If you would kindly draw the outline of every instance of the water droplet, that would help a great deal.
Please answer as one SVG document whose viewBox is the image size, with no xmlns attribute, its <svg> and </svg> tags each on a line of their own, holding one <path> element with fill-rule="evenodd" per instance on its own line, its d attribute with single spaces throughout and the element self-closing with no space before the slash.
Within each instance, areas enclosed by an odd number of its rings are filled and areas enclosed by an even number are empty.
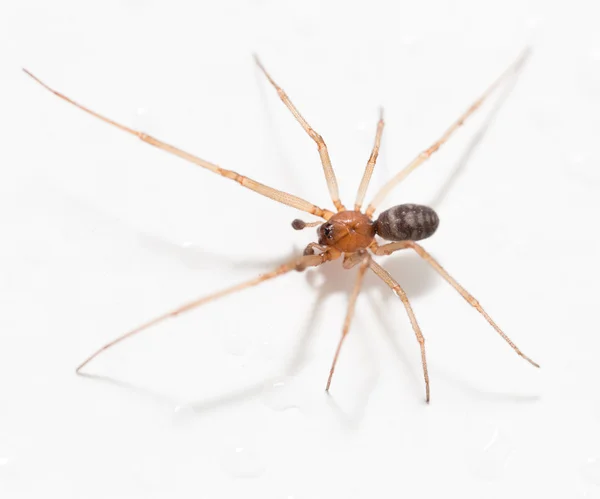
<svg viewBox="0 0 600 499">
<path fill-rule="evenodd" d="M 600 499 L 600 487 L 598 487 L 594 486 L 594 487 L 588 489 L 584 491 L 583 496 L 586 499 Z"/>
<path fill-rule="evenodd" d="M 248 350 L 251 344 L 251 339 L 249 335 L 243 333 L 233 332 L 229 332 L 223 336 L 223 341 L 225 350 L 232 355 L 239 356 L 244 355 Z"/>
<path fill-rule="evenodd" d="M 274 410 L 279 411 L 298 407 L 298 397 L 294 385 L 294 378 L 290 376 L 283 376 L 277 378 L 266 385 L 263 391 L 263 402 L 269 407 Z"/>
<path fill-rule="evenodd" d="M 278 350 L 276 346 L 272 340 L 264 339 L 266 340 L 261 341 L 260 348 L 260 355 L 262 359 L 268 360 L 272 360 L 277 358 L 277 354 Z"/>
<path fill-rule="evenodd" d="M 598 398 L 592 402 L 592 414 L 595 418 L 597 420 L 600 422 L 600 398 Z"/>
<path fill-rule="evenodd" d="M 512 450 L 511 440 L 508 435 L 503 432 L 497 426 L 493 425 L 477 431 L 470 430 L 471 434 L 468 459 L 473 473 L 481 479 L 488 481 L 494 481 L 500 479 L 506 468 L 509 456 Z"/>
<path fill-rule="evenodd" d="M 570 156 L 567 167 L 569 175 L 571 175 L 576 178 L 587 183 L 596 183 L 600 182 L 600 176 L 598 173 L 597 165 L 600 164 L 600 160 L 592 156 L 588 153 L 582 152 L 577 152 Z"/>
<path fill-rule="evenodd" d="M 140 10 L 153 6 L 154 2 L 154 0 L 122 0 L 122 2 L 126 8 L 132 8 L 130 9 Z"/>
<path fill-rule="evenodd" d="M 402 36 L 401 40 L 402 44 L 406 45 L 407 46 L 412 46 L 416 44 L 419 39 L 416 35 L 412 34 L 406 34 Z"/>
<path fill-rule="evenodd" d="M 136 108 L 133 118 L 133 128 L 146 133 L 153 133 L 152 126 L 153 122 L 152 115 L 148 107 L 141 106 Z"/>
<path fill-rule="evenodd" d="M 173 413 L 174 417 L 178 420 L 190 419 L 196 414 L 192 406 L 188 404 L 182 404 L 174 406 Z"/>
<path fill-rule="evenodd" d="M 541 17 L 533 17 L 527 20 L 527 27 L 532 31 L 537 29 L 544 23 L 544 19 Z"/>
<path fill-rule="evenodd" d="M 321 272 L 315 271 L 317 272 L 305 272 L 305 278 L 308 284 L 313 288 L 318 289 L 325 285 L 326 281 L 325 275 Z"/>
<path fill-rule="evenodd" d="M 11 445 L 6 443 L 7 442 L 0 441 L 0 470 L 5 470 L 3 469 L 9 468 L 14 460 L 14 449 Z"/>
<path fill-rule="evenodd" d="M 14 458 L 13 457 L 9 457 L 9 454 L 0 452 L 0 476 L 1 476 L 7 473 L 11 473 L 13 465 Z"/>
<path fill-rule="evenodd" d="M 595 485 L 600 485 L 600 458 L 596 457 L 588 459 L 582 468 L 582 474 L 585 480 Z"/>
<path fill-rule="evenodd" d="M 223 465 L 225 469 L 235 477 L 246 478 L 256 477 L 262 474 L 266 468 L 261 458 L 254 448 L 245 446 L 237 446 L 227 452 L 223 459 Z"/>
<path fill-rule="evenodd" d="M 585 62 L 581 69 L 581 74 L 582 78 L 581 83 L 587 93 L 594 96 L 598 96 L 598 92 L 600 85 L 600 47 L 592 47 L 586 55 Z"/>
</svg>

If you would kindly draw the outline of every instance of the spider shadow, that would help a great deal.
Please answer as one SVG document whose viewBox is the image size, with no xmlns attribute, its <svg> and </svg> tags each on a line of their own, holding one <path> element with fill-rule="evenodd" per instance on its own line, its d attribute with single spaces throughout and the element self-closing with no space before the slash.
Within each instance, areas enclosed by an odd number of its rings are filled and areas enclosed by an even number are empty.
<svg viewBox="0 0 600 499">
<path fill-rule="evenodd" d="M 295 343 L 288 349 L 291 353 L 282 363 L 277 375 L 269 377 L 262 381 L 219 396 L 190 403 L 189 405 L 197 415 L 227 405 L 238 405 L 261 394 L 265 386 L 279 378 L 280 374 L 295 376 L 306 362 L 308 347 L 312 341 L 320 318 L 330 297 L 339 294 L 344 294 L 349 298 L 357 271 L 343 271 L 338 261 L 304 273 L 306 282 L 317 292 L 306 321 Z M 393 275 L 398 276 L 404 289 L 413 296 L 425 295 L 435 281 L 434 273 L 428 272 L 423 275 L 418 267 L 425 265 L 416 254 L 407 252 L 385 261 L 383 267 Z M 326 402 L 338 415 L 341 421 L 348 427 L 355 428 L 362 419 L 370 395 L 375 385 L 376 375 L 369 375 L 358 391 L 351 412 L 344 411 L 335 399 L 334 390 L 327 394 Z M 375 289 L 380 289 L 383 301 L 394 300 L 400 304 L 399 300 L 389 288 L 373 275 L 367 274 L 361 291 L 372 295 Z M 408 366 L 409 362 L 400 346 L 395 342 L 394 336 L 398 333 L 385 318 L 386 314 L 379 309 L 377 314 L 387 333 L 388 338 L 392 343 L 402 362 Z M 288 262 L 290 258 L 281 258 L 280 263 Z M 343 315 L 340 319 L 339 329 L 341 333 Z M 324 381 L 328 371 L 323 373 Z M 297 251 L 291 251 L 297 256 Z M 270 267 L 274 266 L 272 261 Z"/>
<path fill-rule="evenodd" d="M 188 403 L 185 405 L 198 415 L 227 406 L 235 406 L 260 395 L 268 384 L 278 379 L 281 373 L 294 376 L 306 361 L 306 352 L 328 299 L 335 294 L 343 293 L 349 296 L 355 277 L 355 272 L 345 272 L 333 263 L 305 273 L 305 279 L 311 286 L 316 288 L 317 295 L 313 303 L 306 324 L 301 329 L 298 340 L 290 349 L 292 353 L 284 362 L 278 373 L 258 382 L 240 388 L 222 395 Z M 433 282 L 433 276 L 424 277 L 414 268 L 418 256 L 407 253 L 403 258 L 391 258 L 382 266 L 394 275 L 402 275 L 406 279 L 401 279 L 404 289 L 417 295 L 426 293 Z M 163 405 L 167 405 L 172 408 L 178 404 L 174 398 L 128 382 L 107 376 L 84 372 L 79 376 L 114 385 L 122 389 L 134 392 L 146 398 L 151 398 Z M 333 395 L 327 398 L 329 404 L 340 413 L 341 418 L 349 425 L 355 426 L 361 419 L 366 407 L 366 402 L 374 386 L 376 376 L 369 376 L 357 395 L 352 414 L 343 414 Z M 366 276 L 363 290 L 369 293 L 378 286 L 385 292 L 387 287 L 374 278 Z M 383 295 L 388 298 L 397 299 L 391 291 Z M 253 266 L 261 266 L 261 262 L 249 262 Z M 323 281 L 321 285 L 314 284 L 317 278 Z M 289 258 L 280 258 L 281 263 L 289 261 Z M 386 329 L 390 332 L 394 329 L 389 324 Z M 277 262 L 271 262 L 270 267 L 277 266 Z M 343 317 L 340 317 L 340 332 L 342 325 Z M 402 352 L 402 348 L 396 347 L 397 352 Z"/>
<path fill-rule="evenodd" d="M 543 398 L 538 394 L 498 392 L 492 392 L 480 387 L 469 380 L 457 377 L 446 370 L 439 370 L 440 374 L 447 383 L 454 386 L 470 399 L 476 400 L 480 403 L 496 403 L 503 404 L 507 403 L 514 404 L 527 404 L 537 402 Z"/>
<path fill-rule="evenodd" d="M 298 342 L 293 350 L 295 354 L 288 360 L 287 373 L 293 375 L 299 370 L 305 358 L 306 348 L 313 336 L 318 320 L 327 301 L 332 296 L 338 294 L 345 294 L 348 299 L 355 282 L 356 270 L 345 271 L 335 263 L 321 267 L 322 268 L 306 271 L 306 282 L 317 291 L 307 323 L 303 329 Z M 434 275 L 430 272 L 422 272 L 424 264 L 416 254 L 406 252 L 385 260 L 382 265 L 391 275 L 396 277 L 409 296 L 415 297 L 426 294 L 434 283 Z M 372 305 L 378 303 L 393 300 L 401 304 L 395 294 L 380 280 L 370 273 L 365 276 L 359 297 L 367 294 Z M 386 315 L 376 304 L 377 318 L 383 323 Z M 378 300 L 374 300 L 373 296 L 374 292 L 379 292 Z M 340 317 L 340 333 L 342 325 L 343 317 Z"/>
<path fill-rule="evenodd" d="M 319 320 L 325 309 L 329 298 L 338 294 L 344 294 L 349 299 L 356 277 L 357 270 L 345 271 L 339 265 L 331 264 L 306 272 L 306 281 L 315 288 L 317 293 L 306 323 L 302 329 L 294 346 L 289 349 L 292 353 L 284 363 L 285 374 L 295 376 L 306 362 L 308 347 L 314 338 Z M 386 307 L 399 306 L 403 313 L 404 309 L 398 297 L 384 283 L 370 272 L 365 277 L 359 298 L 367 294 L 369 304 L 375 312 L 379 325 L 383 326 L 386 338 L 402 364 L 417 378 L 406 355 L 396 339 L 400 328 L 390 325 L 388 312 L 383 309 L 382 302 Z M 435 275 L 422 267 L 426 266 L 416 254 L 409 252 L 403 252 L 385 260 L 382 265 L 389 273 L 397 278 L 409 296 L 413 297 L 427 294 L 435 282 Z M 374 364 L 364 382 L 357 387 L 351 410 L 344 410 L 336 397 L 334 387 L 327 395 L 326 402 L 338 414 L 340 421 L 350 428 L 356 428 L 362 419 L 369 398 L 377 380 L 376 368 Z M 337 334 L 341 333 L 344 317 L 341 315 Z M 329 371 L 323 373 L 323 383 Z M 407 317 L 406 324 L 410 329 L 410 323 Z M 350 329 L 356 329 L 356 323 Z M 336 383 L 344 383 L 341 379 Z M 394 305 L 389 304 L 390 300 Z"/>
</svg>

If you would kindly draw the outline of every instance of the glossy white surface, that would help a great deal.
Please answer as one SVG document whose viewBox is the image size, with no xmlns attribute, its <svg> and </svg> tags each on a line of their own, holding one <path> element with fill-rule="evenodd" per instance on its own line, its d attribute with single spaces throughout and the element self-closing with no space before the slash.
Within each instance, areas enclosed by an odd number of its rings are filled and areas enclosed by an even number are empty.
<svg viewBox="0 0 600 499">
<path fill-rule="evenodd" d="M 0 498 L 221 498 L 306 499 L 408 497 L 412 498 L 600 497 L 599 274 L 600 152 L 600 46 L 598 2 L 473 2 L 278 2 L 274 1 L 186 2 L 117 0 L 102 2 L 4 2 L 0 8 L 0 137 L 0 214 L 3 237 L 0 252 Z M 436 139 L 529 42 L 535 51 L 513 90 L 498 108 L 492 99 L 449 143 L 399 187 L 384 207 L 407 201 L 433 205 L 441 217 L 440 230 L 423 245 L 480 301 L 510 337 L 543 367 L 538 371 L 519 358 L 472 308 L 414 254 L 398 254 L 384 263 L 408 292 L 427 340 L 433 402 L 426 406 L 417 342 L 398 299 L 369 275 L 328 397 L 324 387 L 354 276 L 337 262 L 317 271 L 289 275 L 165 323 L 111 350 L 88 366 L 93 378 L 76 377 L 74 367 L 96 348 L 126 330 L 185 301 L 267 271 L 297 253 L 313 238 L 314 231 L 294 232 L 289 223 L 301 214 L 148 146 L 61 102 L 19 71 L 24 66 L 80 103 L 227 167 L 325 206 L 329 200 L 315 148 L 251 61 L 254 50 L 328 144 L 345 203 L 351 204 L 372 144 L 379 105 L 384 105 L 387 123 L 374 181 L 378 185 Z"/>
</svg>

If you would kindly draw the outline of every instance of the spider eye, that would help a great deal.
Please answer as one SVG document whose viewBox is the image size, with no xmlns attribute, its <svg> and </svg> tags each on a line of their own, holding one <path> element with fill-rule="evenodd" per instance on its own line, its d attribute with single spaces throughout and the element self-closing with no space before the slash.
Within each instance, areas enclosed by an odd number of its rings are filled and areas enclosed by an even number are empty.
<svg viewBox="0 0 600 499">
<path fill-rule="evenodd" d="M 319 240 L 319 244 L 327 246 L 334 244 L 335 240 L 335 229 L 334 224 L 330 223 L 331 222 L 327 222 L 320 226 L 319 227 L 318 232 Z"/>
</svg>

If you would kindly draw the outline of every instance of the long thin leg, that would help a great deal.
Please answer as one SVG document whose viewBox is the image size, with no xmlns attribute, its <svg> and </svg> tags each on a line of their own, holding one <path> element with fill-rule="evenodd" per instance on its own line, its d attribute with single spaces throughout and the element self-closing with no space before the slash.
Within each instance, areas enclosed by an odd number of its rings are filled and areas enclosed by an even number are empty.
<svg viewBox="0 0 600 499">
<path fill-rule="evenodd" d="M 348 306 L 347 312 L 344 323 L 341 337 L 337 347 L 331 367 L 326 387 L 326 391 L 329 391 L 332 379 L 342 345 L 348 333 L 355 308 L 356 301 L 359 294 L 362 283 L 371 258 L 369 254 L 364 255 L 364 256 L 358 272 L 352 294 Z"/>
<path fill-rule="evenodd" d="M 77 367 L 76 372 L 78 372 L 92 360 L 104 351 L 126 339 L 138 333 L 167 319 L 196 308 L 202 305 L 238 291 L 254 286 L 266 281 L 287 273 L 293 270 L 303 270 L 307 267 L 312 266 L 318 266 L 334 258 L 336 255 L 327 252 L 317 255 L 311 255 L 299 257 L 288 263 L 280 266 L 276 269 L 270 272 L 255 278 L 212 294 L 187 303 L 177 308 L 155 318 L 124 334 L 108 343 L 88 357 L 86 360 Z"/>
<path fill-rule="evenodd" d="M 540 366 L 521 351 L 510 338 L 506 335 L 486 312 L 475 298 L 467 291 L 453 278 L 448 273 L 422 246 L 412 241 L 404 241 L 396 243 L 391 243 L 377 248 L 376 255 L 388 255 L 396 251 L 407 248 L 415 250 L 417 254 L 433 267 L 446 281 L 458 291 L 465 300 L 482 314 L 488 322 L 496 331 L 515 351 L 520 356 L 534 366 L 539 368 Z"/>
<path fill-rule="evenodd" d="M 401 300 L 405 308 L 408 315 L 415 334 L 420 347 L 421 354 L 421 358 L 426 388 L 426 400 L 428 404 L 430 400 L 430 388 L 429 377 L 426 358 L 425 341 L 405 291 L 401 287 L 398 282 L 394 280 L 388 272 L 371 259 L 370 266 L 371 270 L 387 284 Z"/>
<path fill-rule="evenodd" d="M 93 116 L 121 130 L 136 136 L 143 141 L 158 148 L 234 181 L 247 188 L 276 201 L 327 220 L 333 213 L 328 210 L 322 209 L 303 199 L 288 193 L 280 191 L 255 181 L 230 170 L 224 169 L 210 162 L 204 160 L 144 133 L 127 127 L 81 105 L 50 87 L 24 68 L 24 72 L 45 88 L 57 96 Z"/>
<path fill-rule="evenodd" d="M 274 87 L 282 101 L 307 133 L 316 143 L 321 160 L 329 192 L 332 200 L 335 206 L 338 211 L 344 211 L 345 209 L 339 198 L 339 192 L 336 177 L 332 166 L 327 147 L 321 135 L 316 132 L 307 122 L 294 105 L 281 87 L 274 81 L 261 62 L 256 54 L 254 56 L 255 61 L 273 87 Z"/>
<path fill-rule="evenodd" d="M 354 208 L 356 211 L 360 211 L 367 190 L 372 176 L 380 148 L 381 138 L 384 126 L 383 113 L 383 108 L 381 108 L 379 121 L 377 127 L 375 142 L 369 159 L 367 164 L 358 190 Z"/>
<path fill-rule="evenodd" d="M 366 211 L 366 216 L 372 216 L 376 209 L 383 200 L 391 191 L 398 184 L 420 165 L 424 162 L 443 145 L 458 128 L 463 125 L 467 118 L 477 110 L 485 100 L 499 85 L 508 75 L 519 70 L 529 54 L 530 50 L 528 47 L 521 54 L 514 63 L 509 66 L 502 74 L 446 131 L 432 146 L 422 152 L 410 163 L 383 186 L 370 203 Z"/>
</svg>

